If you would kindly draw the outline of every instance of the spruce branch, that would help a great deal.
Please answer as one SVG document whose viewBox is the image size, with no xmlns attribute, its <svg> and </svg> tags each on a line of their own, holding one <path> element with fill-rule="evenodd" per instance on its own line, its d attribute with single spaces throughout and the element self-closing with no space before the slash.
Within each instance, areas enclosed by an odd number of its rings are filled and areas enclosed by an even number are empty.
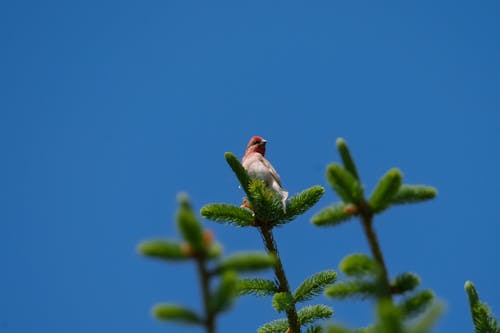
<svg viewBox="0 0 500 333">
<path fill-rule="evenodd" d="M 179 209 L 177 213 L 177 225 L 183 237 L 188 243 L 191 247 L 197 251 L 202 250 L 204 245 L 203 238 L 203 234 L 201 225 L 191 208 L 190 204 L 186 195 L 181 194 L 178 196 L 179 204 Z"/>
<path fill-rule="evenodd" d="M 294 291 L 294 296 L 295 302 L 302 302 L 310 300 L 314 297 L 318 295 L 327 287 L 335 282 L 337 275 L 335 271 L 331 270 L 327 270 L 325 271 L 319 272 L 311 276 L 304 280 L 300 286 Z"/>
<path fill-rule="evenodd" d="M 388 207 L 391 203 L 391 201 L 401 186 L 402 182 L 402 175 L 399 170 L 394 168 L 388 171 L 380 180 L 373 192 L 369 200 L 369 206 L 372 212 L 377 213 L 381 212 Z"/>
<path fill-rule="evenodd" d="M 379 292 L 380 287 L 376 283 L 372 281 L 363 280 L 359 279 L 354 279 L 347 281 L 340 281 L 333 285 L 328 287 L 325 291 L 325 295 L 331 298 L 335 299 L 358 298 L 360 299 L 373 298 L 377 296 Z"/>
<path fill-rule="evenodd" d="M 317 226 L 335 226 L 343 222 L 347 221 L 353 217 L 353 214 L 346 210 L 347 205 L 344 203 L 336 203 L 326 208 L 325 208 L 318 213 L 313 216 L 311 222 Z"/>
<path fill-rule="evenodd" d="M 468 298 L 473 322 L 476 333 L 500 333 L 500 326 L 497 320 L 494 318 L 492 313 L 488 306 L 480 301 L 478 293 L 474 285 L 471 281 L 466 281 L 464 288 L 467 294 Z"/>
<path fill-rule="evenodd" d="M 230 308 L 232 304 L 237 293 L 237 278 L 236 274 L 232 271 L 227 271 L 223 273 L 223 274 L 219 285 L 211 298 L 210 303 L 210 311 L 215 314 L 222 312 Z"/>
<path fill-rule="evenodd" d="M 284 318 L 282 319 L 278 319 L 265 324 L 258 328 L 258 333 L 285 333 L 289 328 L 289 324 L 288 319 Z"/>
<path fill-rule="evenodd" d="M 368 276 L 377 277 L 380 273 L 380 268 L 377 262 L 376 262 L 370 257 L 364 254 L 352 254 L 345 257 L 341 262 L 339 266 L 339 270 L 346 275 L 352 277 L 364 277 Z"/>
<path fill-rule="evenodd" d="M 237 288 L 239 295 L 250 295 L 250 294 L 258 296 L 269 296 L 273 295 L 278 292 L 278 287 L 275 282 L 270 280 L 259 278 L 246 278 L 244 279 L 239 279 L 237 284 Z"/>
<path fill-rule="evenodd" d="M 326 327 L 325 332 L 326 333 L 356 333 L 359 331 L 353 330 L 343 325 L 336 323 L 333 324 L 330 324 Z"/>
<path fill-rule="evenodd" d="M 410 273 L 404 273 L 399 275 L 392 281 L 390 286 L 392 294 L 401 294 L 414 289 L 420 284 L 420 279 L 416 274 Z"/>
<path fill-rule="evenodd" d="M 275 256 L 260 252 L 244 252 L 233 254 L 221 260 L 219 264 L 214 271 L 214 273 L 219 273 L 224 271 L 233 270 L 239 272 L 249 272 L 267 269 L 271 268 L 275 265 L 277 260 Z"/>
<path fill-rule="evenodd" d="M 293 297 L 290 293 L 286 292 L 278 292 L 273 296 L 272 303 L 273 308 L 278 312 L 288 311 L 292 309 L 295 305 L 295 301 Z"/>
<path fill-rule="evenodd" d="M 283 208 L 279 196 L 266 186 L 266 185 L 261 179 L 250 179 L 249 189 L 250 195 L 248 199 L 253 208 L 254 214 L 254 224 L 258 226 L 261 225 L 271 226 L 278 223 L 283 217 Z"/>
<path fill-rule="evenodd" d="M 182 244 L 176 241 L 164 240 L 152 240 L 148 241 L 141 242 L 137 248 L 138 252 L 143 255 L 149 257 L 161 259 L 169 261 L 181 261 L 186 260 L 189 258 L 186 254 L 182 249 Z"/>
<path fill-rule="evenodd" d="M 261 226 L 259 229 L 265 245 L 268 252 L 273 255 L 277 258 L 276 265 L 274 266 L 274 270 L 278 284 L 278 290 L 281 292 L 285 292 L 291 294 L 290 287 L 285 273 L 271 229 L 265 226 Z M 286 310 L 290 330 L 290 333 L 300 333 L 300 326 L 298 317 L 297 312 L 295 308 L 295 303 L 290 308 Z"/>
<path fill-rule="evenodd" d="M 402 321 L 401 314 L 390 299 L 383 299 L 378 302 L 377 308 L 378 318 L 378 322 L 376 325 L 376 332 L 385 333 L 399 333 L 403 332 L 403 326 Z"/>
<path fill-rule="evenodd" d="M 320 326 L 311 326 L 307 328 L 306 333 L 322 333 L 323 331 L 322 327 Z"/>
<path fill-rule="evenodd" d="M 305 326 L 309 325 L 313 323 L 317 320 L 330 318 L 333 314 L 333 310 L 329 307 L 325 305 L 310 305 L 312 306 L 307 306 L 303 308 L 298 311 L 298 315 L 301 326 Z"/>
<path fill-rule="evenodd" d="M 381 178 L 368 200 L 364 196 L 363 186 L 360 182 L 360 178 L 352 157 L 344 139 L 338 138 L 337 147 L 344 166 L 336 163 L 330 164 L 327 168 L 327 181 L 343 202 L 334 204 L 317 213 L 312 219 L 312 223 L 319 226 L 335 226 L 355 216 L 359 217 L 364 233 L 369 245 L 373 259 L 364 255 L 354 255 L 346 257 L 340 265 L 340 270 L 352 279 L 346 282 L 338 283 L 326 289 L 324 294 L 335 298 L 358 297 L 374 297 L 380 301 L 379 314 L 380 322 L 372 328 L 377 332 L 382 326 L 382 332 L 393 330 L 399 333 L 402 324 L 399 318 L 402 313 L 408 315 L 421 312 L 432 298 L 427 291 L 417 293 L 410 297 L 396 308 L 393 302 L 393 294 L 400 294 L 415 288 L 420 282 L 417 276 L 409 273 L 401 274 L 390 284 L 387 268 L 384 257 L 373 223 L 374 216 L 392 205 L 406 203 L 423 201 L 433 198 L 436 193 L 435 189 L 426 186 L 408 185 L 402 185 L 402 173 L 397 169 L 391 169 Z"/>
<path fill-rule="evenodd" d="M 248 197 L 250 197 L 250 194 L 248 190 L 250 179 L 247 172 L 243 167 L 237 157 L 233 154 L 229 152 L 225 152 L 225 158 L 227 162 L 235 174 L 239 181 L 242 188 Z"/>
<path fill-rule="evenodd" d="M 390 291 L 390 287 L 387 270 L 383 254 L 376 234 L 373 227 L 373 213 L 367 209 L 366 205 L 363 205 L 360 213 L 361 217 L 361 222 L 365 235 L 367 239 L 373 256 L 378 264 L 380 271 L 381 296 L 392 300 L 392 296 Z"/>
<path fill-rule="evenodd" d="M 206 333 L 215 333 L 215 329 L 216 325 L 215 320 L 215 312 L 211 308 L 210 275 L 205 261 L 205 257 L 203 253 L 198 252 L 195 258 L 200 284 L 204 314 L 204 322 L 206 330 Z"/>
<path fill-rule="evenodd" d="M 193 210 L 186 195 L 180 195 L 176 223 L 185 242 L 166 240 L 153 240 L 140 243 L 138 250 L 141 254 L 158 259 L 171 261 L 192 260 L 196 265 L 200 286 L 203 308 L 203 314 L 198 314 L 191 310 L 178 305 L 170 304 L 159 304 L 153 308 L 153 313 L 158 319 L 183 323 L 196 324 L 204 327 L 206 333 L 216 333 L 216 316 L 229 309 L 237 296 L 239 284 L 235 271 L 247 272 L 272 267 L 275 261 L 274 257 L 259 252 L 238 253 L 225 259 L 220 259 L 222 252 L 222 246 L 214 240 L 214 236 L 210 230 L 203 230 L 201 224 Z M 214 291 L 211 287 L 214 279 L 218 279 L 218 284 Z"/>
<path fill-rule="evenodd" d="M 344 202 L 348 203 L 352 203 L 356 204 L 360 202 L 363 196 L 363 189 L 361 185 L 357 179 L 347 170 L 338 164 L 334 163 L 327 166 L 327 178 L 330 184 L 335 191 Z"/>
<path fill-rule="evenodd" d="M 239 227 L 243 227 L 252 226 L 253 221 L 254 219 L 252 213 L 249 209 L 241 208 L 233 205 L 225 204 L 206 204 L 200 211 L 202 216 L 213 221 L 231 225 Z"/>
<path fill-rule="evenodd" d="M 440 301 L 435 301 L 424 314 L 410 325 L 406 330 L 407 333 L 426 333 L 430 332 L 432 328 L 435 324 L 441 315 L 444 311 L 444 306 Z"/>
<path fill-rule="evenodd" d="M 413 185 L 403 184 L 398 190 L 391 200 L 391 204 L 395 205 L 400 204 L 418 203 L 429 200 L 435 198 L 437 194 L 437 190 L 431 186 L 417 185 Z"/>
<path fill-rule="evenodd" d="M 259 295 L 266 295 L 274 291 L 273 305 L 278 312 L 285 311 L 287 315 L 287 325 L 285 329 L 292 333 L 300 333 L 300 322 L 295 306 L 296 301 L 293 297 L 290 288 L 272 231 L 274 227 L 287 223 L 304 213 L 319 201 L 324 192 L 324 188 L 320 186 L 314 186 L 301 192 L 290 199 L 285 210 L 281 201 L 282 198 L 266 185 L 261 179 L 251 178 L 236 157 L 230 153 L 225 153 L 226 160 L 237 177 L 247 197 L 244 201 L 244 207 L 253 211 L 252 217 L 253 221 L 244 221 L 258 229 L 268 253 L 276 259 L 274 269 L 276 280 L 275 285 L 261 280 L 248 280 L 238 283 L 239 294 L 246 294 L 253 293 Z M 234 215 L 242 213 L 232 207 L 233 213 L 221 212 L 221 205 L 204 207 L 202 214 L 209 218 L 224 222 L 235 220 Z M 276 321 L 260 327 L 259 332 L 276 329 L 275 325 L 281 325 L 283 321 Z M 220 210 L 214 213 L 214 208 Z M 313 295 L 315 290 L 309 290 Z M 311 296 L 303 294 L 304 298 Z"/>
<path fill-rule="evenodd" d="M 299 215 L 303 214 L 318 202 L 323 195 L 326 190 L 321 186 L 313 186 L 292 197 L 288 202 L 286 212 L 282 218 L 275 223 L 275 225 L 281 225 L 290 221 L 294 219 Z"/>
<path fill-rule="evenodd" d="M 397 306 L 401 313 L 404 318 L 410 317 L 414 317 L 419 314 L 423 312 L 427 309 L 434 299 L 434 293 L 429 290 L 425 290 L 414 293 L 406 298 Z"/>
<path fill-rule="evenodd" d="M 353 160 L 346 142 L 343 138 L 338 138 L 336 142 L 336 145 L 342 160 L 345 169 L 351 173 L 359 182 L 360 178 L 358 174 L 357 169 Z"/>
<path fill-rule="evenodd" d="M 203 319 L 198 316 L 198 314 L 191 310 L 181 306 L 173 304 L 158 304 L 153 307 L 152 312 L 155 317 L 161 320 L 166 320 L 173 321 L 185 324 L 199 325 L 203 325 Z"/>
</svg>

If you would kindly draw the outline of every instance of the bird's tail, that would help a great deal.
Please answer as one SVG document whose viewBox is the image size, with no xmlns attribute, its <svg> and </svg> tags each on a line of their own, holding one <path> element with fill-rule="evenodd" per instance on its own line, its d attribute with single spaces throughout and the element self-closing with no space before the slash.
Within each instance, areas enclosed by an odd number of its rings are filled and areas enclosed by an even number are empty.
<svg viewBox="0 0 500 333">
<path fill-rule="evenodd" d="M 280 192 L 282 206 L 283 208 L 283 212 L 286 213 L 286 201 L 288 197 L 289 194 L 287 190 L 282 189 L 278 192 Z"/>
</svg>

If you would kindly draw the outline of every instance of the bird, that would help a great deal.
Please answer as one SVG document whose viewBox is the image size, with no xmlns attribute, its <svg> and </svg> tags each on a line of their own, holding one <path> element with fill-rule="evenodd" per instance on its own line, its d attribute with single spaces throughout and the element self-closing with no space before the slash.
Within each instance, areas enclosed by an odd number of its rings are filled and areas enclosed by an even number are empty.
<svg viewBox="0 0 500 333">
<path fill-rule="evenodd" d="M 245 153 L 242 159 L 242 165 L 247 172 L 250 178 L 254 178 L 261 179 L 266 185 L 269 188 L 280 196 L 283 210 L 286 214 L 286 201 L 288 197 L 288 191 L 282 188 L 280 177 L 270 162 L 265 158 L 266 146 L 267 140 L 266 140 L 259 136 L 253 136 L 248 143 Z"/>
</svg>

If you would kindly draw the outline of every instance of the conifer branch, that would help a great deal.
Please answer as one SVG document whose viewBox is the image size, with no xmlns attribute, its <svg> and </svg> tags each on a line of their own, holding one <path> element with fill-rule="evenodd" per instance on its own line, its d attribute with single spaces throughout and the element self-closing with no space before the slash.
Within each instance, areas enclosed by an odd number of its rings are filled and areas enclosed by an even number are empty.
<svg viewBox="0 0 500 333">
<path fill-rule="evenodd" d="M 164 320 L 176 321 L 177 322 L 186 324 L 203 325 L 203 319 L 198 316 L 195 312 L 191 310 L 178 305 L 172 304 L 158 304 L 153 307 L 152 311 L 154 316 L 159 319 Z"/>
<path fill-rule="evenodd" d="M 474 285 L 471 281 L 466 281 L 464 288 L 467 294 L 468 298 L 473 322 L 476 333 L 500 333 L 500 326 L 497 320 L 494 318 L 492 313 L 488 306 L 480 301 L 477 291 Z"/>
<path fill-rule="evenodd" d="M 315 296 L 319 295 L 324 289 L 335 282 L 337 274 L 332 270 L 325 271 L 319 272 L 309 277 L 305 280 L 302 283 L 294 292 L 294 298 L 296 302 L 303 302 L 311 299 Z"/>
<path fill-rule="evenodd" d="M 283 333 L 287 331 L 289 327 L 289 321 L 285 318 L 281 319 L 278 319 L 270 322 L 263 325 L 258 329 L 258 333 Z"/>
<path fill-rule="evenodd" d="M 352 254 L 345 257 L 341 262 L 339 266 L 340 271 L 348 276 L 355 277 L 364 277 L 368 276 L 377 277 L 380 273 L 380 267 L 372 258 L 367 255 L 363 254 Z"/>
<path fill-rule="evenodd" d="M 200 211 L 201 215 L 206 218 L 216 222 L 233 225 L 238 227 L 242 227 L 251 226 L 253 222 L 253 216 L 250 210 L 227 204 L 206 204 Z"/>
<path fill-rule="evenodd" d="M 326 319 L 330 318 L 333 314 L 333 310 L 329 307 L 325 305 L 310 305 L 312 306 L 307 306 L 303 308 L 298 311 L 298 315 L 301 325 L 306 326 L 312 324 L 315 320 L 322 319 Z"/>
<path fill-rule="evenodd" d="M 197 268 L 199 273 L 199 278 L 201 289 L 204 315 L 204 322 L 206 329 L 206 333 L 215 333 L 215 312 L 211 311 L 210 296 L 210 287 L 209 283 L 210 279 L 210 275 L 206 266 L 205 265 L 204 258 L 199 255 L 196 259 Z"/>
<path fill-rule="evenodd" d="M 334 163 L 327 166 L 327 178 L 330 184 L 335 191 L 344 202 L 348 203 L 352 203 L 356 204 L 360 202 L 363 197 L 363 189 L 359 181 L 347 170 L 338 164 Z"/>
<path fill-rule="evenodd" d="M 417 203 L 433 199 L 437 194 L 437 190 L 431 186 L 417 185 L 413 185 L 403 184 L 398 190 L 392 199 L 390 204 L 402 204 Z"/>
<path fill-rule="evenodd" d="M 293 220 L 299 215 L 303 214 L 318 202 L 323 195 L 326 190 L 321 186 L 313 186 L 292 197 L 288 202 L 286 212 L 283 217 L 276 222 L 275 225 L 281 225 Z"/>
<path fill-rule="evenodd" d="M 375 282 L 358 279 L 355 279 L 347 281 L 340 281 L 333 285 L 328 287 L 325 291 L 325 295 L 331 298 L 337 299 L 356 298 L 364 299 L 369 298 L 373 298 L 377 296 L 379 288 Z"/>
<path fill-rule="evenodd" d="M 151 240 L 140 243 L 137 249 L 139 253 L 146 256 L 160 259 L 170 261 L 181 261 L 189 259 L 185 252 L 182 250 L 182 246 L 179 242 L 167 240 Z"/>
<path fill-rule="evenodd" d="M 380 278 L 382 285 L 381 295 L 392 300 L 392 296 L 390 291 L 390 287 L 387 270 L 385 262 L 379 243 L 378 238 L 374 230 L 373 225 L 373 213 L 367 209 L 367 205 L 363 205 L 360 212 L 361 218 L 361 222 L 365 235 L 367 239 L 373 256 L 380 268 L 381 273 Z"/>
<path fill-rule="evenodd" d="M 278 290 L 281 292 L 285 292 L 291 294 L 290 287 L 284 270 L 272 232 L 268 227 L 258 224 L 262 226 L 259 229 L 268 253 L 273 254 L 277 259 L 275 267 L 274 265 L 274 270 L 278 283 Z M 289 324 L 290 333 L 300 333 L 300 325 L 295 305 L 292 305 L 286 312 Z"/>
<path fill-rule="evenodd" d="M 270 280 L 259 278 L 247 278 L 245 279 L 239 279 L 237 285 L 237 290 L 240 295 L 247 295 L 252 294 L 258 296 L 269 296 L 273 295 L 278 292 L 278 287 L 275 282 Z"/>
<path fill-rule="evenodd" d="M 349 212 L 346 208 L 349 206 L 344 203 L 337 203 L 325 208 L 318 213 L 314 215 L 311 221 L 314 224 L 318 226 L 334 226 L 346 221 L 347 221 L 353 217 L 353 214 Z"/>
<path fill-rule="evenodd" d="M 407 328 L 406 333 L 426 333 L 430 332 L 432 328 L 442 314 L 444 310 L 444 306 L 440 301 L 435 301 L 423 315 L 415 321 Z"/>
<path fill-rule="evenodd" d="M 244 252 L 240 253 L 236 253 L 225 258 L 221 261 L 214 271 L 214 273 L 219 273 L 223 271 L 232 270 L 239 272 L 245 272 L 262 270 L 266 269 L 271 268 L 276 264 L 276 258 L 272 255 L 260 252 Z"/>
<path fill-rule="evenodd" d="M 420 284 L 420 279 L 416 274 L 410 273 L 404 273 L 399 275 L 392 281 L 390 286 L 392 295 L 393 294 L 401 294 L 414 289 Z"/>
<path fill-rule="evenodd" d="M 349 171 L 359 182 L 360 178 L 357 169 L 351 155 L 348 147 L 345 140 L 342 138 L 338 138 L 336 142 L 336 145 L 342 160 L 344 166 L 347 171 Z"/>
<path fill-rule="evenodd" d="M 153 315 L 159 319 L 163 320 L 200 325 L 204 327 L 206 333 L 216 333 L 216 316 L 230 308 L 238 293 L 239 283 L 237 279 L 236 271 L 246 272 L 259 270 L 272 267 L 275 262 L 275 258 L 266 253 L 255 252 L 239 253 L 221 260 L 222 248 L 220 244 L 214 241 L 213 233 L 209 230 L 203 230 L 202 226 L 190 205 L 188 198 L 184 195 L 180 195 L 176 222 L 184 242 L 155 240 L 143 242 L 138 246 L 138 250 L 143 255 L 159 259 L 171 261 L 192 260 L 196 265 L 199 278 L 203 309 L 203 314 L 199 315 L 193 311 L 178 305 L 170 304 L 159 304 L 153 308 Z M 211 290 L 211 280 L 216 278 L 219 282 L 215 290 Z"/>
<path fill-rule="evenodd" d="M 397 306 L 399 309 L 403 317 L 413 317 L 423 312 L 430 304 L 434 299 L 434 293 L 429 290 L 424 290 L 415 293 L 405 299 Z"/>
<path fill-rule="evenodd" d="M 247 172 L 243 167 L 236 156 L 230 152 L 226 152 L 225 154 L 225 158 L 227 162 L 237 177 L 239 181 L 242 188 L 248 197 L 250 198 L 250 193 L 248 188 L 249 186 L 250 179 Z"/>
</svg>

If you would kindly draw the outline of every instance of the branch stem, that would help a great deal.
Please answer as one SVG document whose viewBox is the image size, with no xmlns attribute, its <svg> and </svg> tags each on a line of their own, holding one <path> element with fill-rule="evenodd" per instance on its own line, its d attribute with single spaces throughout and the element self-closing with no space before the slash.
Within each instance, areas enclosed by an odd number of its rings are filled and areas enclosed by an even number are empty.
<svg viewBox="0 0 500 333">
<path fill-rule="evenodd" d="M 205 261 L 203 256 L 197 256 L 196 261 L 199 274 L 203 301 L 204 315 L 204 321 L 206 333 L 215 333 L 215 315 L 210 308 L 210 273 L 205 265 Z"/>
<path fill-rule="evenodd" d="M 367 239 L 373 256 L 379 265 L 382 271 L 381 274 L 381 281 L 383 285 L 382 293 L 382 297 L 390 299 L 392 302 L 392 297 L 388 275 L 387 269 L 381 248 L 379 243 L 378 238 L 373 227 L 373 213 L 365 206 L 360 210 L 361 222 L 365 235 Z"/>
<path fill-rule="evenodd" d="M 260 223 L 258 223 L 260 232 L 262 237 L 268 253 L 273 254 L 276 258 L 276 264 L 274 268 L 275 275 L 278 281 L 279 285 L 278 287 L 280 292 L 286 292 L 291 294 L 291 290 L 279 255 L 277 247 L 271 228 L 264 226 Z M 290 309 L 286 311 L 287 316 L 289 325 L 290 333 L 300 333 L 300 325 L 295 305 L 295 303 Z"/>
</svg>

